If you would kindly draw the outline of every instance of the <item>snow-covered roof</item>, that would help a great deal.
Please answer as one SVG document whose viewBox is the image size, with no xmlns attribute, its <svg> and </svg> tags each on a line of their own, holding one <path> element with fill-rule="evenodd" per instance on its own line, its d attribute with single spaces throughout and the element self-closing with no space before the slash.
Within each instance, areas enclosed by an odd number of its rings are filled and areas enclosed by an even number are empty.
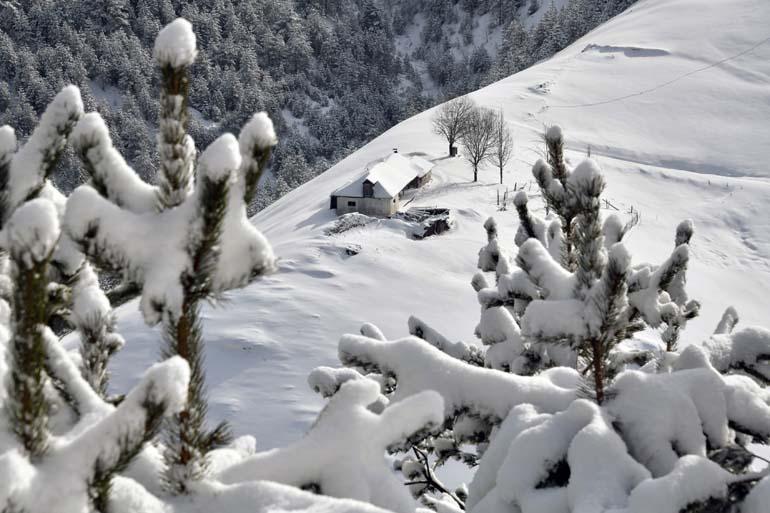
<svg viewBox="0 0 770 513">
<path fill-rule="evenodd" d="M 424 158 L 417 156 L 407 156 L 397 153 L 393 153 L 386 158 L 374 163 L 367 172 L 334 192 L 334 196 L 363 197 L 363 185 L 367 180 L 374 185 L 373 198 L 395 198 L 414 178 L 425 176 L 435 166 L 431 162 Z"/>
<path fill-rule="evenodd" d="M 422 177 L 432 170 L 434 164 L 428 160 L 422 157 L 418 156 L 411 156 L 409 159 L 410 163 L 415 169 L 417 173 L 417 176 Z"/>
</svg>

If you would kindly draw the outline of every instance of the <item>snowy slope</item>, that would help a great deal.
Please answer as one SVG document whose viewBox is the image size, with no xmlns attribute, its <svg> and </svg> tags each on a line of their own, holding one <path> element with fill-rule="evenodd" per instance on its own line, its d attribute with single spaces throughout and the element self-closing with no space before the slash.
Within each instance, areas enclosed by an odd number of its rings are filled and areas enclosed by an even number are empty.
<svg viewBox="0 0 770 513">
<path fill-rule="evenodd" d="M 550 60 L 471 95 L 479 104 L 503 110 L 515 133 L 517 155 L 505 176 L 506 185 L 530 183 L 530 168 L 542 146 L 538 139 L 544 125 L 559 122 L 565 129 L 573 164 L 582 157 L 588 145 L 604 170 L 609 184 L 605 197 L 624 213 L 632 207 L 641 213 L 641 223 L 627 239 L 635 258 L 659 262 L 672 250 L 675 225 L 683 218 L 693 218 L 696 228 L 689 277 L 689 293 L 703 303 L 702 316 L 689 324 L 683 343 L 697 343 L 712 330 L 725 306 L 735 305 L 745 323 L 769 324 L 770 260 L 770 48 L 770 4 L 762 0 L 642 0 L 630 10 L 591 33 Z M 469 282 L 476 269 L 477 252 L 486 238 L 481 223 L 493 213 L 501 226 L 502 238 L 512 246 L 516 212 L 496 212 L 497 179 L 493 169 L 482 170 L 480 183 L 472 184 L 470 167 L 460 159 L 438 159 L 432 183 L 419 193 L 412 204 L 454 208 L 456 230 L 418 242 L 384 222 L 332 236 L 323 235 L 335 218 L 328 208 L 329 193 L 361 173 L 368 162 L 387 155 L 393 149 L 442 157 L 446 142 L 430 133 L 431 110 L 399 124 L 319 177 L 282 198 L 254 219 L 282 259 L 278 273 L 230 296 L 230 303 L 206 311 L 208 377 L 212 417 L 230 419 L 237 434 L 254 433 L 261 448 L 283 445 L 302 436 L 322 404 L 305 384 L 308 372 L 317 365 L 336 365 L 337 340 L 345 332 L 355 332 L 363 321 L 372 321 L 393 337 L 407 333 L 406 318 L 415 313 L 451 338 L 471 341 L 480 310 Z M 113 366 L 113 387 L 124 391 L 159 354 L 158 333 L 143 326 L 135 303 L 121 309 L 120 328 L 128 342 Z M 354 244 L 360 246 L 360 254 L 348 257 L 343 249 Z"/>
</svg>

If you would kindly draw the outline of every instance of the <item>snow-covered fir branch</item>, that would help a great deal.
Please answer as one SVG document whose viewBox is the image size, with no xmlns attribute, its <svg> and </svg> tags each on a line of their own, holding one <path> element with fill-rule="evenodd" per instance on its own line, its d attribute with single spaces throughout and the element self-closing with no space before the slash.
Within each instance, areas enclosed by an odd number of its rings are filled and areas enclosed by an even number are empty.
<svg viewBox="0 0 770 513">
<path fill-rule="evenodd" d="M 150 186 L 142 181 L 113 147 L 104 123 L 96 112 L 86 115 L 74 129 L 73 143 L 94 180 L 74 191 L 65 211 L 65 229 L 91 259 L 122 273 L 126 283 L 141 286 L 141 308 L 147 324 L 162 323 L 165 342 L 164 357 L 178 355 L 187 360 L 192 370 L 187 405 L 169 425 L 166 448 L 167 469 L 165 478 L 170 489 L 180 493 L 188 491 L 188 483 L 205 477 L 208 452 L 228 441 L 228 427 L 223 423 L 209 430 L 206 426 L 205 372 L 203 366 L 203 344 L 199 302 L 216 298 L 229 289 L 242 286 L 273 268 L 273 254 L 267 242 L 246 218 L 246 208 L 277 141 L 272 123 L 264 113 L 257 114 L 241 131 L 240 142 L 230 133 L 217 138 L 194 163 L 195 143 L 187 132 L 189 83 L 188 70 L 197 53 L 191 23 L 180 18 L 163 29 L 156 39 L 155 56 L 162 75 L 160 120 L 158 186 Z"/>
</svg>

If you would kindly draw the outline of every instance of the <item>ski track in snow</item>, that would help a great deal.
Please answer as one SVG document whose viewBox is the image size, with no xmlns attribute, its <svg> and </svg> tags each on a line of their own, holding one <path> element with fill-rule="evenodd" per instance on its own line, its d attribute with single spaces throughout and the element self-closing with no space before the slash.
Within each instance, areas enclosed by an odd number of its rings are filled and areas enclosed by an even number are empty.
<svg viewBox="0 0 770 513">
<path fill-rule="evenodd" d="M 280 256 L 278 272 L 228 296 L 225 304 L 206 307 L 204 319 L 211 420 L 229 419 L 236 434 L 254 434 L 261 449 L 288 444 L 306 432 L 323 403 L 306 385 L 307 374 L 318 365 L 337 366 L 337 342 L 342 334 L 356 332 L 363 322 L 375 322 L 390 339 L 407 334 L 407 317 L 415 313 L 452 340 L 472 341 L 480 309 L 470 284 L 479 248 L 486 242 L 482 222 L 491 214 L 497 218 L 502 241 L 512 247 L 517 223 L 515 209 L 497 212 L 496 195 L 523 183 L 537 196 L 530 170 L 543 146 L 539 136 L 544 126 L 557 123 L 565 128 L 568 160 L 575 166 L 590 146 L 609 183 L 604 195 L 626 219 L 631 206 L 641 214 L 641 222 L 627 237 L 634 261 L 662 262 L 671 253 L 676 224 L 687 217 L 696 223 L 687 283 L 690 295 L 703 303 L 700 317 L 689 323 L 682 344 L 697 343 L 713 330 L 724 308 L 734 304 L 743 324 L 768 324 L 767 297 L 770 292 L 770 170 L 766 167 L 770 156 L 770 58 L 770 44 L 744 51 L 763 38 L 770 19 L 770 4 L 741 0 L 705 3 L 697 0 L 641 0 L 631 10 L 603 25 L 551 59 L 470 95 L 481 105 L 502 110 L 514 131 L 516 156 L 505 172 L 505 186 L 497 185 L 497 171 L 486 167 L 475 185 L 467 162 L 444 158 L 445 142 L 430 132 L 431 110 L 404 121 L 312 181 L 289 194 L 253 218 Z M 439 206 L 454 209 L 455 230 L 417 242 L 383 222 L 331 236 L 323 234 L 336 218 L 328 208 L 329 193 L 364 171 L 365 163 L 387 155 L 395 146 L 402 152 L 424 152 L 436 160 L 432 183 L 416 194 L 411 206 Z M 158 356 L 160 334 L 144 325 L 134 302 L 119 309 L 119 329 L 128 342 L 111 365 L 113 391 L 125 391 Z M 692 73 L 694 60 L 704 65 L 737 56 L 704 72 Z M 345 247 L 361 247 L 358 255 L 346 255 Z M 603 101 L 625 95 L 622 101 Z"/>
</svg>

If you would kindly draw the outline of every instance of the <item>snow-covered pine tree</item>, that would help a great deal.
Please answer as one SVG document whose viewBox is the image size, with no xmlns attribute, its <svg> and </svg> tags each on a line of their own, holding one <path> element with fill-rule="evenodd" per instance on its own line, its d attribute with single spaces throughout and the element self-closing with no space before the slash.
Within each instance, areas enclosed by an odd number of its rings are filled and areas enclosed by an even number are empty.
<svg viewBox="0 0 770 513">
<path fill-rule="evenodd" d="M 526 68 L 530 64 L 532 59 L 528 53 L 528 49 L 529 45 L 528 40 L 529 34 L 518 19 L 516 17 L 503 31 L 501 43 L 495 63 L 492 68 L 490 75 L 490 81 L 499 80 Z"/>
<path fill-rule="evenodd" d="M 107 363 L 110 356 L 122 346 L 123 340 L 114 330 L 114 317 L 108 300 L 99 287 L 98 279 L 93 269 L 65 233 L 51 256 L 48 267 L 51 280 L 56 284 L 51 290 L 57 293 L 51 296 L 58 303 L 51 307 L 44 321 L 47 325 L 54 316 L 62 316 L 65 322 L 78 331 L 81 341 L 80 351 L 82 360 L 81 369 L 85 378 L 102 397 L 106 395 L 108 382 Z M 31 199 L 43 197 L 53 202 L 61 215 L 65 199 L 49 180 L 74 124 L 82 113 L 82 104 L 77 88 L 67 87 L 60 92 L 47 109 L 28 141 L 15 153 L 16 141 L 13 129 L 8 126 L 0 127 L 0 153 L 5 153 L 0 159 L 0 228 L 8 220 L 15 210 Z"/>
<path fill-rule="evenodd" d="M 541 220 L 535 221 L 527 208 L 527 196 L 522 193 L 514 200 L 521 220 L 516 242 L 520 247 L 516 263 L 541 292 L 533 297 L 519 320 L 525 336 L 539 343 L 565 344 L 578 353 L 583 374 L 592 377 L 591 387 L 599 404 L 604 400 L 605 385 L 615 371 L 610 356 L 613 346 L 646 326 L 654 327 L 667 326 L 663 336 L 670 351 L 682 324 L 697 314 L 699 303 L 689 300 L 684 289 L 688 245 L 693 230 L 691 221 L 682 222 L 677 229 L 675 252 L 662 266 L 642 266 L 646 271 L 631 269 L 628 255 L 621 241 L 630 228 L 613 215 L 602 221 L 600 197 L 604 182 L 598 167 L 588 159 L 571 171 L 564 160 L 562 129 L 553 125 L 545 134 L 549 162 L 538 161 L 532 169 L 547 206 L 558 215 L 558 223 Z M 551 243 L 557 243 L 561 258 L 557 254 Z"/>
<path fill-rule="evenodd" d="M 749 469 L 754 457 L 748 444 L 770 440 L 770 405 L 767 394 L 770 329 L 750 327 L 735 331 L 738 314 L 729 307 L 711 339 L 678 352 L 671 344 L 671 326 L 679 330 L 699 306 L 684 293 L 684 275 L 693 228 L 689 221 L 678 225 L 673 255 L 661 265 L 633 264 L 622 240 L 634 221 L 624 224 L 615 216 L 601 217 L 599 197 L 605 182 L 595 162 L 587 160 L 571 170 L 556 146 L 549 150 L 564 167 L 558 172 L 545 162 L 538 162 L 532 170 L 552 196 L 571 207 L 574 272 L 564 268 L 562 254 L 563 232 L 556 208 L 548 221 L 531 213 L 525 193 L 515 198 L 521 221 L 515 241 L 520 248 L 515 258 L 502 252 L 494 220 L 485 222 L 488 242 L 479 253 L 479 268 L 495 273 L 496 285 L 490 286 L 482 274 L 471 281 L 482 305 L 482 317 L 477 332 L 487 348 L 469 350 L 470 344 L 450 341 L 420 320 L 409 318 L 411 337 L 390 341 L 370 325 L 358 335 L 345 335 L 339 343 L 340 361 L 382 384 L 386 402 L 401 401 L 425 390 L 436 390 L 444 400 L 444 431 L 412 441 L 417 458 L 406 457 L 401 467 L 414 493 L 433 509 L 476 512 L 568 513 L 614 511 L 622 513 L 732 511 L 759 513 L 770 498 L 770 476 Z M 433 466 L 442 464 L 450 456 L 478 466 L 465 499 L 434 482 Z M 658 351 L 637 350 L 617 344 L 642 327 L 664 327 Z M 352 379 L 343 371 L 325 371 L 328 390 L 335 379 Z M 499 351 L 511 337 L 518 343 L 519 355 Z M 472 352 L 483 354 L 485 369 L 467 357 Z M 502 307 L 509 315 L 489 314 Z M 586 375 L 590 376 L 591 387 L 585 388 Z"/>
<path fill-rule="evenodd" d="M 239 140 L 229 134 L 219 137 L 200 156 L 195 167 L 195 144 L 187 132 L 188 70 L 198 52 L 190 23 L 179 18 L 159 32 L 155 45 L 155 55 L 162 77 L 159 141 L 160 163 L 157 187 L 143 182 L 114 148 L 100 114 L 90 113 L 83 117 L 72 132 L 73 143 L 91 177 L 90 184 L 78 188 L 71 196 L 65 216 L 65 227 L 90 258 L 107 267 L 122 272 L 125 279 L 142 287 L 141 309 L 148 325 L 162 322 L 165 342 L 164 357 L 179 355 L 190 364 L 191 376 L 186 407 L 168 424 L 165 478 L 170 489 L 184 494 L 190 482 L 202 479 L 206 471 L 208 452 L 228 441 L 228 426 L 224 423 L 207 430 L 200 301 L 215 299 L 231 288 L 244 286 L 256 277 L 272 269 L 274 259 L 268 243 L 246 218 L 246 209 L 277 141 L 271 120 L 265 113 L 256 114 L 241 132 Z"/>
<path fill-rule="evenodd" d="M 561 246 L 562 254 L 561 263 L 564 268 L 570 271 L 575 270 L 576 260 L 573 250 L 574 243 L 573 228 L 573 221 L 576 216 L 576 206 L 570 200 L 567 194 L 567 172 L 563 154 L 564 144 L 562 132 L 559 126 L 552 126 L 545 132 L 544 139 L 546 146 L 547 162 L 539 161 L 533 169 L 533 174 L 544 195 L 546 206 L 557 214 L 561 224 Z M 551 183 L 557 184 L 552 188 Z"/>
<path fill-rule="evenodd" d="M 5 511 L 106 511 L 114 475 L 125 468 L 147 442 L 157 434 L 162 417 L 180 410 L 189 378 L 188 365 L 178 357 L 153 367 L 117 408 L 105 400 L 107 380 L 106 360 L 123 342 L 113 331 L 111 307 L 98 286 L 94 272 L 66 234 L 61 233 L 60 221 L 65 199 L 48 180 L 75 122 L 81 117 L 83 108 L 77 88 L 67 87 L 53 100 L 29 139 L 19 150 L 12 127 L 0 127 L 0 247 L 3 253 L 0 304 L 0 348 L 6 357 L 0 359 L 0 382 L 1 424 L 14 433 L 12 439 L 0 435 L 0 507 Z M 48 325 L 55 314 L 61 314 L 80 332 L 82 365 L 79 369 Z"/>
</svg>

